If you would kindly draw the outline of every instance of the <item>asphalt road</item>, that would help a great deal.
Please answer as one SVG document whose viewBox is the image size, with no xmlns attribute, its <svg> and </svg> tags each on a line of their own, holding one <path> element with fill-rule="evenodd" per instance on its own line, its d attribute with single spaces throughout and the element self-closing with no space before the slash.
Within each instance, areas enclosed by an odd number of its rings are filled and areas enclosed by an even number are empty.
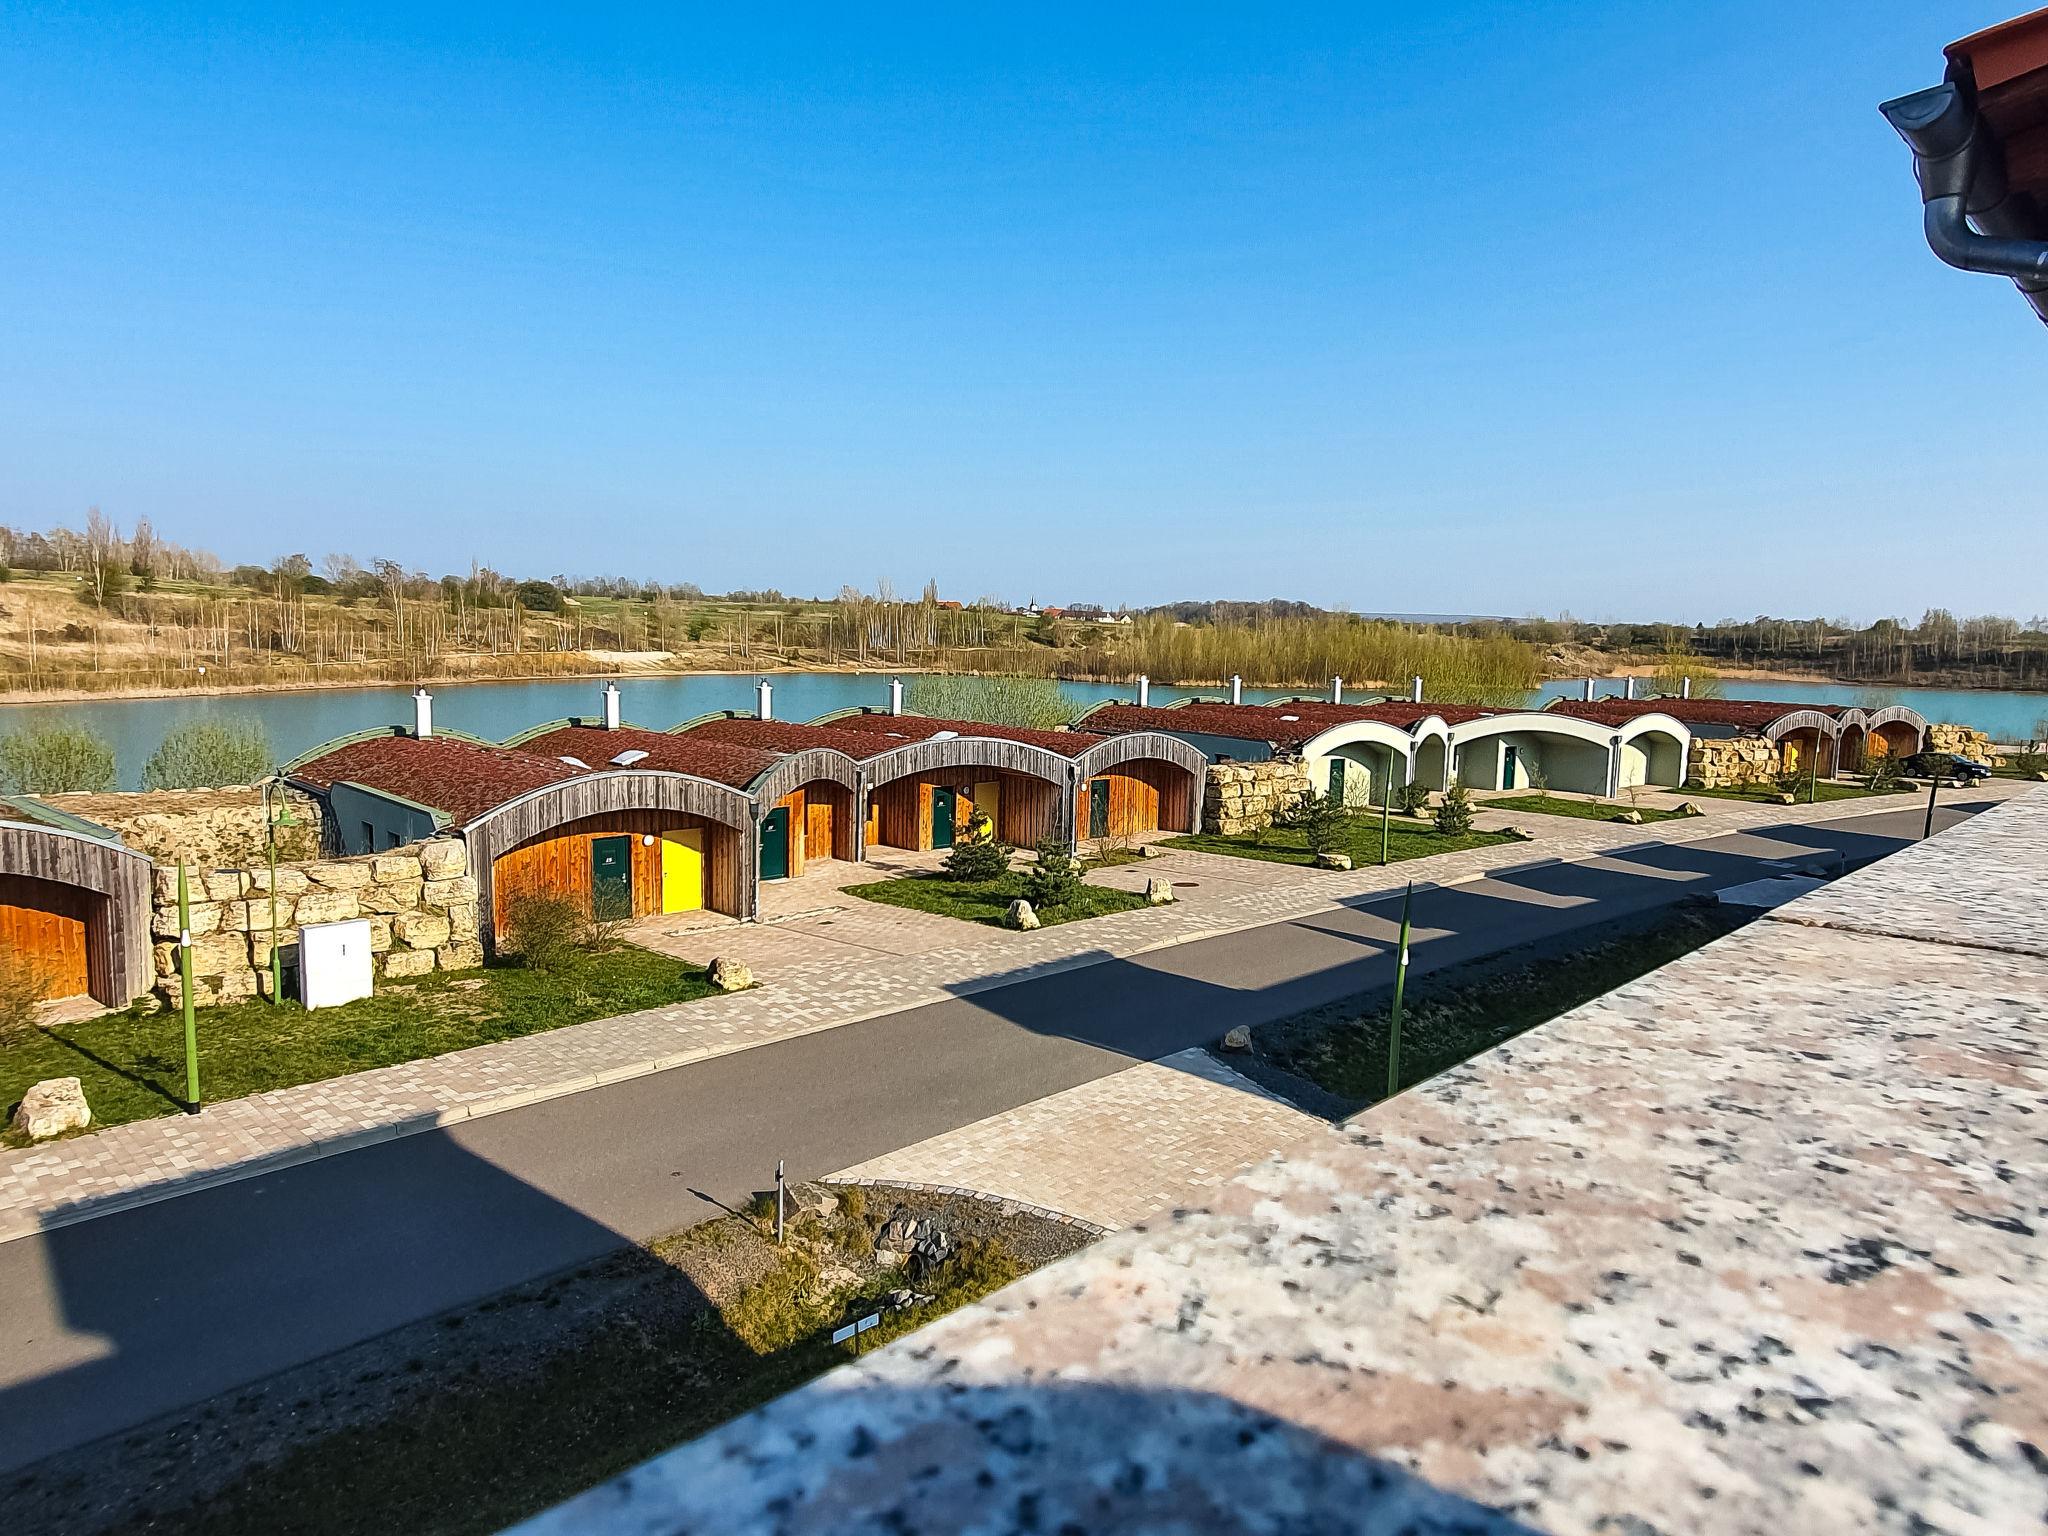
<svg viewBox="0 0 2048 1536">
<path fill-rule="evenodd" d="M 1390 982 L 1399 897 L 1094 966 L 754 1049 L 0 1244 L 0 1472 L 13 1469 L 402 1325 L 703 1218 L 769 1183 L 778 1157 L 797 1179 L 817 1176 L 1129 1066 Z M 1411 976 L 1630 915 L 1757 875 L 1759 862 L 1832 849 L 1854 862 L 1884 855 L 1920 832 L 1920 812 L 1799 825 L 1576 863 L 1549 863 L 1418 896 Z"/>
</svg>

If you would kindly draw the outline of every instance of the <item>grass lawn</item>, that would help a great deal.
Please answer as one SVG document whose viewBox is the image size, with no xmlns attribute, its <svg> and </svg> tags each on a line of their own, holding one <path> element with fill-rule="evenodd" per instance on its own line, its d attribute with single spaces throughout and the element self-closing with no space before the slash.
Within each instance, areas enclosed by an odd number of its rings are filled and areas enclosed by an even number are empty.
<svg viewBox="0 0 2048 1536">
<path fill-rule="evenodd" d="M 275 1007 L 260 1001 L 202 1009 L 197 1013 L 202 1098 L 212 1103 L 546 1031 L 589 1020 L 699 998 L 713 992 L 700 968 L 642 950 L 628 948 L 582 960 L 567 971 L 551 974 L 507 966 L 379 983 L 376 996 L 311 1013 L 290 1002 Z M 123 1011 L 78 1023 L 35 1028 L 0 1045 L 0 1106 L 11 1108 L 37 1080 L 60 1076 L 79 1076 L 97 1127 L 179 1112 L 184 1108 L 185 1072 L 182 1021 L 177 1011 L 137 1014 Z M 10 1129 L 1 1139 L 7 1146 L 24 1144 Z"/>
<path fill-rule="evenodd" d="M 1676 907 L 1651 927 L 1581 949 L 1516 962 L 1495 960 L 1410 978 L 1406 988 L 1402 1036 L 1402 1084 L 1408 1087 L 1608 992 L 1740 927 L 1748 918 L 1723 907 Z M 1277 1064 L 1342 1097 L 1363 1104 L 1385 1097 L 1388 1017 L 1385 1003 L 1375 999 L 1375 1007 L 1361 1015 L 1354 1003 L 1321 1010 L 1254 1032 L 1266 1054 Z"/>
<path fill-rule="evenodd" d="M 1633 808 L 1645 824 L 1672 819 L 1684 819 L 1681 812 L 1643 807 L 1633 807 L 1611 802 L 1526 795 L 1475 802 L 1479 809 L 1520 813 L 1546 814 L 1602 821 L 1614 821 Z"/>
<path fill-rule="evenodd" d="M 1803 782 L 1795 793 L 1799 804 L 1809 803 L 1810 794 L 1814 803 L 1863 798 L 1883 794 L 1911 794 L 1910 790 L 1872 790 L 1859 783 L 1839 783 L 1821 780 L 1816 786 Z M 1716 788 L 1686 788 L 1678 792 L 1689 795 L 1701 795 L 1766 804 L 1779 804 L 1781 792 L 1775 784 L 1751 784 Z"/>
<path fill-rule="evenodd" d="M 1001 927 L 1011 901 L 1026 897 L 1027 876 L 1023 871 L 1013 871 L 995 879 L 984 881 L 954 881 L 940 874 L 910 876 L 845 886 L 846 892 L 871 901 Z M 1037 914 L 1043 927 L 1146 906 L 1143 894 L 1114 888 L 1083 884 L 1081 899 L 1065 907 L 1039 909 Z"/>
<path fill-rule="evenodd" d="M 1168 839 L 1163 846 L 1307 866 L 1314 864 L 1301 831 L 1278 827 L 1256 838 L 1251 834 L 1227 835 L 1202 833 Z M 1396 815 L 1388 820 L 1388 862 L 1394 862 L 1508 842 L 1513 840 L 1499 833 L 1472 832 L 1461 836 L 1446 836 L 1437 832 L 1433 823 Z M 1357 868 L 1379 864 L 1381 847 L 1381 822 L 1379 816 L 1360 814 L 1349 818 L 1338 834 L 1335 851 L 1348 854 Z"/>
</svg>

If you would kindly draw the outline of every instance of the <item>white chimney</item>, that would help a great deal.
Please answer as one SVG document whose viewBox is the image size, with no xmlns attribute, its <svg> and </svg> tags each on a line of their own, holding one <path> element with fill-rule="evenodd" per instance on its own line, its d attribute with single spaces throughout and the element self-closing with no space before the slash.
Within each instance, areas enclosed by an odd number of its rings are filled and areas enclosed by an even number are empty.
<svg viewBox="0 0 2048 1536">
<path fill-rule="evenodd" d="M 419 687 L 412 697 L 414 709 L 414 736 L 419 739 L 431 738 L 432 732 L 432 697 L 424 687 Z"/>
<path fill-rule="evenodd" d="M 904 713 L 903 702 L 903 686 L 899 677 L 891 680 L 889 691 L 889 713 L 893 716 L 899 716 Z"/>
<path fill-rule="evenodd" d="M 1624 690 L 1623 699 L 1632 701 L 1635 697 L 1635 679 L 1632 675 L 1624 678 Z"/>
<path fill-rule="evenodd" d="M 1234 705 L 1241 705 L 1243 701 L 1243 685 L 1241 675 L 1233 674 L 1230 679 L 1230 702 Z"/>
<path fill-rule="evenodd" d="M 1424 678 L 1420 675 L 1415 675 L 1412 680 L 1411 702 L 1420 703 L 1424 700 Z"/>
<path fill-rule="evenodd" d="M 1149 707 L 1149 675 L 1140 674 L 1137 679 L 1137 703 L 1139 707 Z"/>
<path fill-rule="evenodd" d="M 1681 679 L 1681 691 L 1680 698 L 1685 699 L 1690 699 L 1692 690 L 1692 680 L 1690 676 L 1686 676 Z"/>
<path fill-rule="evenodd" d="M 772 719 L 772 688 L 766 679 L 759 679 L 757 683 L 757 719 L 767 721 Z"/>
<path fill-rule="evenodd" d="M 604 729 L 615 730 L 620 728 L 621 718 L 620 691 L 615 683 L 607 682 L 602 695 L 602 716 Z"/>
<path fill-rule="evenodd" d="M 1589 676 L 1584 681 L 1583 698 L 1585 702 L 1593 702 L 1596 698 L 1597 683 L 1595 677 Z"/>
<path fill-rule="evenodd" d="M 1332 677 L 1331 686 L 1331 703 L 1340 705 L 1343 701 L 1343 680 L 1340 674 Z"/>
</svg>

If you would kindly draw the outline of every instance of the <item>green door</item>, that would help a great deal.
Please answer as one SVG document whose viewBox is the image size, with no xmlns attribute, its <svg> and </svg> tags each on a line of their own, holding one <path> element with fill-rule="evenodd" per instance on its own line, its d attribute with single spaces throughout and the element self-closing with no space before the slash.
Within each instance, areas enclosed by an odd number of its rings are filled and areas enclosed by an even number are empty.
<svg viewBox="0 0 2048 1536">
<path fill-rule="evenodd" d="M 1098 839 L 1109 836 L 1110 820 L 1110 783 L 1105 777 L 1089 781 L 1088 837 Z"/>
<path fill-rule="evenodd" d="M 1341 757 L 1332 757 L 1329 761 L 1327 792 L 1328 798 L 1341 805 L 1346 803 L 1347 761 Z"/>
<path fill-rule="evenodd" d="M 932 793 L 932 848 L 939 849 L 952 847 L 955 839 L 956 791 L 950 787 L 934 786 Z"/>
<path fill-rule="evenodd" d="M 1514 789 L 1520 787 L 1517 781 L 1518 765 L 1518 750 L 1515 744 L 1506 744 L 1503 749 L 1502 772 L 1500 787 L 1504 789 Z"/>
<path fill-rule="evenodd" d="M 629 919 L 633 914 L 631 876 L 631 838 L 627 836 L 609 836 L 592 839 L 592 914 L 599 920 Z"/>
<path fill-rule="evenodd" d="M 775 880 L 787 878 L 789 869 L 789 841 L 790 835 L 789 812 L 788 807 L 779 807 L 769 813 L 760 826 L 759 875 L 762 880 Z"/>
</svg>

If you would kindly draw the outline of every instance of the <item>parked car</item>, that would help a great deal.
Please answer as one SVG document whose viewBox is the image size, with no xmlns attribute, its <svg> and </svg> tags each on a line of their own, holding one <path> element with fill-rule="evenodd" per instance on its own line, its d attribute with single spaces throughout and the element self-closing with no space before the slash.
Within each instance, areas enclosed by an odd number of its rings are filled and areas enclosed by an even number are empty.
<svg viewBox="0 0 2048 1536">
<path fill-rule="evenodd" d="M 1989 767 L 1956 754 L 1930 751 L 1916 754 L 1906 759 L 1902 765 L 1905 773 L 1914 778 L 1961 786 L 1967 786 L 1990 778 L 1993 772 Z"/>
</svg>

